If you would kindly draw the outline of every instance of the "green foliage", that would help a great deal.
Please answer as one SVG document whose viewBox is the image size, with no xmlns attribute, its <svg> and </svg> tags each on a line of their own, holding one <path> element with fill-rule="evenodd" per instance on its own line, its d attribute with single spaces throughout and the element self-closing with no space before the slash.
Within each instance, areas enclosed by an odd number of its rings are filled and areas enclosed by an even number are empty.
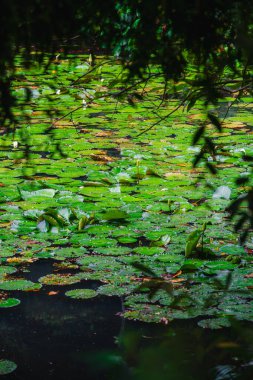
<svg viewBox="0 0 253 380">
<path fill-rule="evenodd" d="M 252 7 L 248 0 L 242 4 L 235 1 L 221 1 L 204 2 L 201 7 L 197 4 L 183 0 L 170 4 L 161 0 L 155 2 L 151 0 L 135 2 L 127 0 L 114 2 L 110 0 L 106 5 L 98 1 L 85 1 L 84 7 L 75 1 L 61 0 L 56 4 L 50 4 L 46 11 L 42 2 L 29 4 L 29 15 L 16 0 L 4 6 L 1 13 L 1 23 L 5 25 L 5 37 L 1 42 L 1 75 L 3 79 L 1 87 L 1 103 L 3 120 L 13 120 L 11 109 L 15 102 L 15 97 L 9 91 L 15 69 L 15 54 L 21 52 L 23 63 L 28 66 L 33 62 L 43 62 L 44 57 L 47 57 L 46 67 L 52 62 L 56 77 L 58 69 L 59 52 L 63 39 L 67 39 L 63 49 L 68 50 L 72 43 L 68 36 L 79 36 L 75 41 L 77 46 L 84 42 L 91 52 L 88 62 L 82 65 L 79 69 L 89 66 L 92 73 L 96 64 L 95 51 L 105 49 L 110 54 L 120 58 L 123 63 L 129 70 L 131 78 L 136 75 L 145 80 L 149 77 L 149 64 L 155 64 L 158 68 L 154 77 L 163 76 L 165 85 L 164 99 L 167 95 L 169 79 L 178 82 L 183 78 L 191 90 L 187 94 L 188 111 L 202 98 L 207 103 L 215 104 L 218 98 L 235 93 L 243 94 L 243 90 L 251 87 L 251 78 L 250 73 L 252 58 L 250 54 L 252 42 Z M 34 95 L 30 87 L 26 86 L 23 90 L 23 100 L 18 102 L 23 108 L 33 100 Z M 126 98 L 131 105 L 143 97 L 138 91 L 132 91 Z M 209 118 L 216 128 L 220 130 L 220 123 L 213 113 L 209 112 Z M 24 18 L 29 26 L 29 30 L 23 27 Z M 57 57 L 47 56 L 47 52 L 54 52 Z M 54 89 L 55 84 L 53 79 L 48 84 Z M 48 90 L 44 94 L 49 97 L 52 93 Z M 239 90 L 235 88 L 240 77 Z M 221 74 L 226 75 L 223 81 L 220 80 Z M 101 74 L 101 68 L 97 73 L 98 78 Z M 88 90 L 89 98 L 93 91 Z M 80 79 L 75 78 L 75 84 Z M 191 27 L 198 24 L 198 28 Z M 12 22 L 6 23 L 11 18 Z M 36 53 L 32 52 L 32 46 Z"/>
<path fill-rule="evenodd" d="M 0 375 L 6 375 L 11 373 L 16 370 L 17 366 L 13 361 L 1 359 L 0 362 Z"/>
<path fill-rule="evenodd" d="M 85 226 L 94 224 L 95 223 L 95 219 L 94 215 L 88 216 L 85 215 L 81 217 L 78 223 L 78 231 L 79 231 L 83 230 Z"/>
<path fill-rule="evenodd" d="M 41 285 L 28 280 L 22 279 L 18 279 L 16 280 L 9 280 L 1 281 L 0 284 L 0 289 L 3 290 L 9 290 L 36 291 L 40 289 L 41 287 Z"/>
<path fill-rule="evenodd" d="M 71 275 L 67 274 L 49 274 L 45 276 L 44 276 L 39 279 L 39 282 L 44 285 L 57 285 L 61 286 L 70 285 L 80 282 L 80 280 L 78 276 Z"/>
<path fill-rule="evenodd" d="M 16 306 L 20 304 L 20 300 L 13 298 L 8 298 L 6 299 L 1 299 L 0 302 L 0 308 L 8 308 Z"/>
<path fill-rule="evenodd" d="M 96 297 L 97 293 L 95 290 L 89 289 L 74 289 L 76 290 L 71 290 L 66 292 L 65 295 L 72 298 L 77 299 L 82 299 L 80 300 L 88 299 Z"/>
<path fill-rule="evenodd" d="M 204 223 L 201 229 L 197 229 L 191 232 L 188 237 L 187 240 L 185 248 L 185 256 L 188 257 L 195 251 L 200 240 L 201 238 L 202 240 L 202 245 L 201 249 L 203 254 L 203 241 L 204 235 L 206 228 L 207 223 Z"/>
<path fill-rule="evenodd" d="M 120 210 L 116 209 L 113 209 L 106 211 L 102 216 L 104 220 L 111 221 L 124 220 L 128 218 L 130 216 L 127 213 L 127 212 Z"/>
<path fill-rule="evenodd" d="M 201 229 L 198 229 L 190 233 L 187 239 L 185 250 L 185 256 L 187 257 L 191 255 L 192 253 L 196 248 L 199 241 L 201 237 L 203 232 Z"/>
</svg>

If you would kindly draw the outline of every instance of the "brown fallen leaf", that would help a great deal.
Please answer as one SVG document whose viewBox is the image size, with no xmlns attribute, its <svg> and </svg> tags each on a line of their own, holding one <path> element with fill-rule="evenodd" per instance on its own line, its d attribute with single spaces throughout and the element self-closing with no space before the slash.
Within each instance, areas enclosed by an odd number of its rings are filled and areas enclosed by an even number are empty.
<svg viewBox="0 0 253 380">
<path fill-rule="evenodd" d="M 53 296 L 58 294 L 60 292 L 58 291 L 51 291 L 47 293 L 49 296 Z"/>
<path fill-rule="evenodd" d="M 91 156 L 90 156 L 93 160 L 97 161 L 106 162 L 111 162 L 115 160 L 111 157 L 106 155 L 101 155 L 91 154 Z"/>
<path fill-rule="evenodd" d="M 114 133 L 111 131 L 99 131 L 101 132 L 97 132 L 95 135 L 95 136 L 100 137 L 107 137 L 112 135 Z"/>
<path fill-rule="evenodd" d="M 253 273 L 251 273 L 244 276 L 246 278 L 253 278 Z"/>
<path fill-rule="evenodd" d="M 36 258 L 32 258 L 18 257 L 10 257 L 5 260 L 9 263 L 32 263 L 37 260 Z"/>
<path fill-rule="evenodd" d="M 11 224 L 11 222 L 4 222 L 6 223 L 1 223 L 0 226 L 0 228 L 4 228 L 10 226 Z"/>
<path fill-rule="evenodd" d="M 172 177 L 185 177 L 185 174 L 179 172 L 175 172 L 171 171 L 173 172 L 168 172 L 163 175 L 167 178 Z"/>
<path fill-rule="evenodd" d="M 186 281 L 186 279 L 184 278 L 174 278 L 176 279 L 171 279 L 171 282 L 174 283 L 178 283 Z"/>
<path fill-rule="evenodd" d="M 182 274 L 182 270 L 178 270 L 175 274 L 174 273 L 172 277 L 174 277 L 172 278 L 180 276 Z"/>
<path fill-rule="evenodd" d="M 83 128 L 79 130 L 79 133 L 88 133 L 91 131 L 89 129 L 85 129 Z"/>
</svg>

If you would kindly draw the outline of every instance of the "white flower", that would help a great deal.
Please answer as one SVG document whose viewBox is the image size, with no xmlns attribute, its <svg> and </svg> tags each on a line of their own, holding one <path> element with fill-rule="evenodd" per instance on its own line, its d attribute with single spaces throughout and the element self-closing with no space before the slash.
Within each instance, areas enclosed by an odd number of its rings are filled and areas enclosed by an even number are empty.
<svg viewBox="0 0 253 380">
<path fill-rule="evenodd" d="M 86 103 L 85 99 L 82 100 L 83 108 L 84 109 L 88 108 L 87 107 L 87 101 Z"/>
<path fill-rule="evenodd" d="M 18 148 L 18 141 L 13 141 L 13 148 Z"/>
<path fill-rule="evenodd" d="M 224 199 L 228 199 L 226 200 L 230 199 L 231 191 L 229 187 L 227 186 L 221 186 L 217 188 L 212 197 L 214 199 L 219 199 L 223 198 Z"/>
<path fill-rule="evenodd" d="M 117 185 L 109 189 L 110 192 L 113 193 L 121 193 L 121 189 L 119 184 L 115 184 Z"/>
<path fill-rule="evenodd" d="M 57 91 L 56 89 L 56 93 L 58 96 L 61 92 L 61 90 L 59 88 Z"/>
</svg>

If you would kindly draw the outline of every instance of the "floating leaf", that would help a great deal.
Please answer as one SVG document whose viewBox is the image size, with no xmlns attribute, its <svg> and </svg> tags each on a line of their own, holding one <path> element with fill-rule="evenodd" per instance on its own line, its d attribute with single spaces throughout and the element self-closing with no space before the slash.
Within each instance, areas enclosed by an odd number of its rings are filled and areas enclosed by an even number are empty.
<svg viewBox="0 0 253 380">
<path fill-rule="evenodd" d="M 236 266 L 236 264 L 234 264 L 228 261 L 224 261 L 218 260 L 217 261 L 209 262 L 205 264 L 205 268 L 206 267 L 213 270 L 217 271 L 222 270 L 230 270 L 235 268 Z"/>
<path fill-rule="evenodd" d="M 34 197 L 39 197 L 52 198 L 55 196 L 56 192 L 56 190 L 52 189 L 42 189 L 34 191 L 29 192 L 29 191 L 20 190 L 20 194 L 22 198 L 22 199 L 27 200 Z"/>
<path fill-rule="evenodd" d="M 113 210 L 109 210 L 102 215 L 103 219 L 108 221 L 119 220 L 123 220 L 128 218 L 129 216 L 127 212 L 121 210 L 115 209 L 111 209 Z"/>
<path fill-rule="evenodd" d="M 41 288 L 41 284 L 32 282 L 32 281 L 21 279 L 17 279 L 19 280 L 9 280 L 2 282 L 0 282 L 0 289 L 3 290 L 13 290 L 32 291 L 36 291 L 40 289 Z"/>
<path fill-rule="evenodd" d="M 13 361 L 7 360 L 2 360 L 4 359 L 0 360 L 0 375 L 6 375 L 11 373 L 16 370 L 17 366 Z"/>
<path fill-rule="evenodd" d="M 91 289 L 74 289 L 76 290 L 71 290 L 66 292 L 65 295 L 72 298 L 77 299 L 88 299 L 93 298 L 97 296 L 97 292 L 95 290 Z"/>
<path fill-rule="evenodd" d="M 16 306 L 20 304 L 20 300 L 13 298 L 6 298 L 8 299 L 0 300 L 0 308 L 7 308 Z"/>
<path fill-rule="evenodd" d="M 106 255 L 117 256 L 126 255 L 130 253 L 131 253 L 131 249 L 127 247 L 100 247 L 102 248 L 97 248 L 95 249 L 96 253 Z"/>
<path fill-rule="evenodd" d="M 45 285 L 57 285 L 62 286 L 74 284 L 80 282 L 80 278 L 77 276 L 72 275 L 68 274 L 49 274 L 45 276 L 44 276 L 39 279 L 39 282 Z"/>
<path fill-rule="evenodd" d="M 119 284 L 107 284 L 101 286 L 97 289 L 97 293 L 102 295 L 111 296 L 123 296 L 129 294 L 134 290 L 135 286 L 130 287 L 127 285 L 119 286 Z"/>
<path fill-rule="evenodd" d="M 137 241 L 137 239 L 133 237 L 129 236 L 120 236 L 122 237 L 118 237 L 118 239 L 117 239 L 119 243 L 124 244 L 129 244 L 136 243 Z"/>
<path fill-rule="evenodd" d="M 158 247 L 138 247 L 133 250 L 133 251 L 138 254 L 143 255 L 152 256 L 158 254 L 162 254 L 165 250 L 164 248 Z"/>
<path fill-rule="evenodd" d="M 18 270 L 15 267 L 11 266 L 0 266 L 0 276 L 2 275 L 15 273 Z"/>
<path fill-rule="evenodd" d="M 184 256 L 177 254 L 165 254 L 160 256 L 156 259 L 162 262 L 169 263 L 182 263 L 180 262 L 184 261 Z"/>
</svg>

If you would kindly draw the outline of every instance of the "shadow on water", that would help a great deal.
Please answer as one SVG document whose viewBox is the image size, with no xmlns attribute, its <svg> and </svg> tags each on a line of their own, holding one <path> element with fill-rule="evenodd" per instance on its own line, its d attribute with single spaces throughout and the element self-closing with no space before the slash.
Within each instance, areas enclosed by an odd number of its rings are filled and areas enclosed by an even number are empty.
<svg viewBox="0 0 253 380">
<path fill-rule="evenodd" d="M 165 326 L 124 320 L 116 315 L 122 308 L 120 299 L 116 297 L 97 297 L 91 300 L 79 301 L 64 297 L 64 291 L 76 288 L 76 285 L 60 287 L 47 286 L 38 292 L 17 292 L 12 294 L 21 300 L 21 304 L 11 309 L 1 309 L 0 318 L 0 342 L 1 358 L 13 360 L 18 366 L 17 371 L 3 377 L 12 380 L 49 379 L 122 380 L 126 379 L 141 380 L 228 380 L 232 379 L 253 380 L 253 335 L 250 323 L 236 324 L 232 328 L 215 331 L 198 328 L 196 322 L 182 321 Z M 52 270 L 52 263 L 46 260 L 34 263 L 25 277 L 34 281 Z M 97 288 L 98 282 L 90 281 L 77 287 Z M 52 290 L 60 292 L 52 296 L 47 295 Z"/>
<path fill-rule="evenodd" d="M 87 366 L 84 360 L 86 354 L 94 352 L 100 349 L 110 349 L 115 346 L 114 337 L 118 335 L 121 327 L 121 319 L 115 315 L 121 308 L 120 300 L 115 297 L 110 298 L 100 297 L 95 300 L 80 301 L 65 297 L 64 292 L 82 286 L 71 286 L 57 287 L 49 286 L 38 292 L 12 292 L 13 296 L 22 300 L 20 305 L 11 309 L 1 309 L 0 320 L 0 342 L 1 358 L 13 360 L 18 366 L 16 371 L 4 377 L 11 379 L 76 379 L 91 379 L 87 373 Z M 47 274 L 52 266 L 50 262 L 40 262 L 32 266 L 32 271 L 26 274 L 26 278 L 35 281 L 41 276 Z M 52 297 L 47 294 L 52 290 L 60 292 Z M 89 283 L 89 287 L 95 287 L 97 284 Z"/>
</svg>

